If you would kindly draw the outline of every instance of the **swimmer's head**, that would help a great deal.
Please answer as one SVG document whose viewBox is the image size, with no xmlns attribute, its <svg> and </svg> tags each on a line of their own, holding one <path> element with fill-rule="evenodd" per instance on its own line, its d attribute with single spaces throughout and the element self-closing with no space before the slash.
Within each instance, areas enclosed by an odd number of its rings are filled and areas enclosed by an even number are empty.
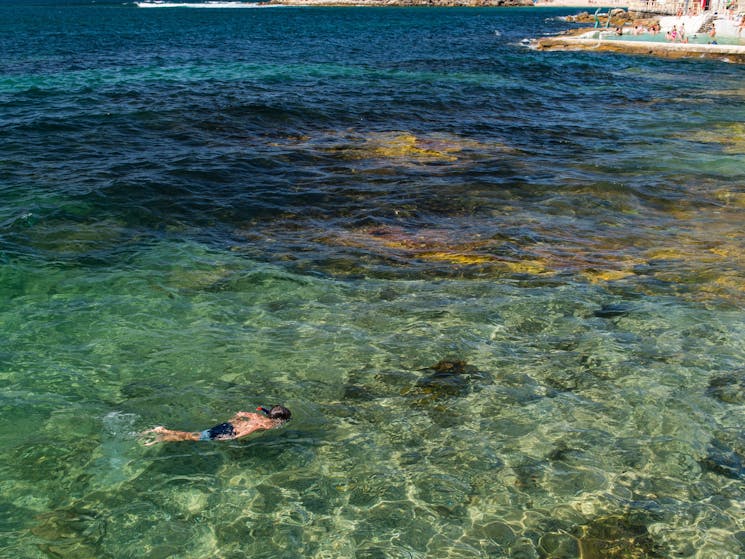
<svg viewBox="0 0 745 559">
<path fill-rule="evenodd" d="M 268 409 L 265 407 L 261 406 L 257 408 L 257 411 L 261 411 L 267 415 L 271 419 L 275 419 L 280 421 L 285 422 L 291 419 L 291 414 L 290 410 L 283 406 L 279 405 L 275 405 Z"/>
</svg>

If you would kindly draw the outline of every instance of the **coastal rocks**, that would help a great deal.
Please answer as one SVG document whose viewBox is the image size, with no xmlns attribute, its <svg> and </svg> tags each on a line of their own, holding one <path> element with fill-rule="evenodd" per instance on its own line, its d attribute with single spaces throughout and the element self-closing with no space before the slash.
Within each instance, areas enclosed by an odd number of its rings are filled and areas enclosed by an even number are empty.
<svg viewBox="0 0 745 559">
<path fill-rule="evenodd" d="M 559 36 L 536 40 L 531 43 L 532 48 L 541 51 L 571 51 L 590 50 L 594 52 L 606 52 L 641 55 L 650 55 L 662 58 L 703 58 L 720 60 L 732 63 L 745 63 L 745 47 L 738 45 L 720 45 L 652 42 L 638 41 L 605 40 L 572 36 Z"/>
<path fill-rule="evenodd" d="M 622 26 L 633 23 L 647 26 L 657 22 L 657 18 L 646 18 L 644 14 L 637 12 L 630 12 L 620 8 L 616 8 L 606 12 L 597 14 L 597 20 L 595 14 L 584 11 L 574 15 L 566 16 L 566 21 L 574 23 L 594 24 L 598 21 L 600 26 L 604 27 L 609 25 L 613 27 Z M 608 18 L 610 18 L 610 24 L 608 24 Z"/>
<path fill-rule="evenodd" d="M 617 53 L 651 55 L 663 58 L 703 58 L 719 60 L 731 63 L 745 63 L 745 46 L 737 44 L 713 44 L 666 42 L 647 40 L 628 40 L 623 37 L 603 37 L 599 32 L 608 26 L 608 13 L 603 19 L 599 13 L 597 17 L 586 12 L 567 21 L 596 24 L 602 29 L 574 29 L 557 36 L 531 40 L 530 47 L 540 51 L 551 51 L 558 50 L 567 51 L 590 50 L 594 52 L 613 52 Z M 613 9 L 610 16 L 610 25 L 614 28 L 629 25 L 649 27 L 658 20 L 639 17 L 645 15 L 632 12 L 624 13 Z"/>
<path fill-rule="evenodd" d="M 500 7 L 533 6 L 533 0 L 271 0 L 268 4 L 279 5 L 310 6 L 367 6 L 371 7 L 382 6 L 415 7 L 420 6 L 459 7 Z"/>
</svg>

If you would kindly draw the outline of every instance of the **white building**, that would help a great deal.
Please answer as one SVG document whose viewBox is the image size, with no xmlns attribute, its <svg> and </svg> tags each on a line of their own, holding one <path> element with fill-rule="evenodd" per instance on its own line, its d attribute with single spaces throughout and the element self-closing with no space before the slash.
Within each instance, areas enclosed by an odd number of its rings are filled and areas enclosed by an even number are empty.
<svg viewBox="0 0 745 559">
<path fill-rule="evenodd" d="M 733 17 L 738 17 L 739 13 L 745 10 L 745 0 L 629 0 L 628 5 L 628 10 L 675 15 L 689 15 L 693 16 L 698 15 L 705 11 L 709 11 L 712 15 L 717 14 L 721 17 L 727 15 L 727 12 L 731 10 Z"/>
</svg>

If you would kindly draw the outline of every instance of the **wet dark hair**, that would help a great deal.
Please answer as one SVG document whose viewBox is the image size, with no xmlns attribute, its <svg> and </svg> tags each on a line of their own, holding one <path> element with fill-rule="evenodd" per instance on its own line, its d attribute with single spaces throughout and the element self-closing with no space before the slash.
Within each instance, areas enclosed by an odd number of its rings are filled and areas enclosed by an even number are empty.
<svg viewBox="0 0 745 559">
<path fill-rule="evenodd" d="M 275 405 L 268 409 L 263 407 L 257 408 L 266 414 L 270 419 L 280 420 L 284 422 L 291 419 L 291 413 L 289 409 L 283 406 L 279 405 Z"/>
</svg>

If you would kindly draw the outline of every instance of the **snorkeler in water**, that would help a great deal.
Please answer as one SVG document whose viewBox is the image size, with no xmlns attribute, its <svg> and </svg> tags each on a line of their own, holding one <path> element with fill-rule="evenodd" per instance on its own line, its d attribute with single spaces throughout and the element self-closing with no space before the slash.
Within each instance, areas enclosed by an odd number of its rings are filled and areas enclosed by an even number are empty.
<svg viewBox="0 0 745 559">
<path fill-rule="evenodd" d="M 155 439 L 145 443 L 146 447 L 161 442 L 186 441 L 229 440 L 241 438 L 260 430 L 267 430 L 281 426 L 291 418 L 291 411 L 282 405 L 275 405 L 270 408 L 258 407 L 257 411 L 263 412 L 264 416 L 258 413 L 238 411 L 230 420 L 200 432 L 193 432 L 173 430 L 160 426 L 144 431 L 142 435 L 155 434 Z"/>
</svg>

